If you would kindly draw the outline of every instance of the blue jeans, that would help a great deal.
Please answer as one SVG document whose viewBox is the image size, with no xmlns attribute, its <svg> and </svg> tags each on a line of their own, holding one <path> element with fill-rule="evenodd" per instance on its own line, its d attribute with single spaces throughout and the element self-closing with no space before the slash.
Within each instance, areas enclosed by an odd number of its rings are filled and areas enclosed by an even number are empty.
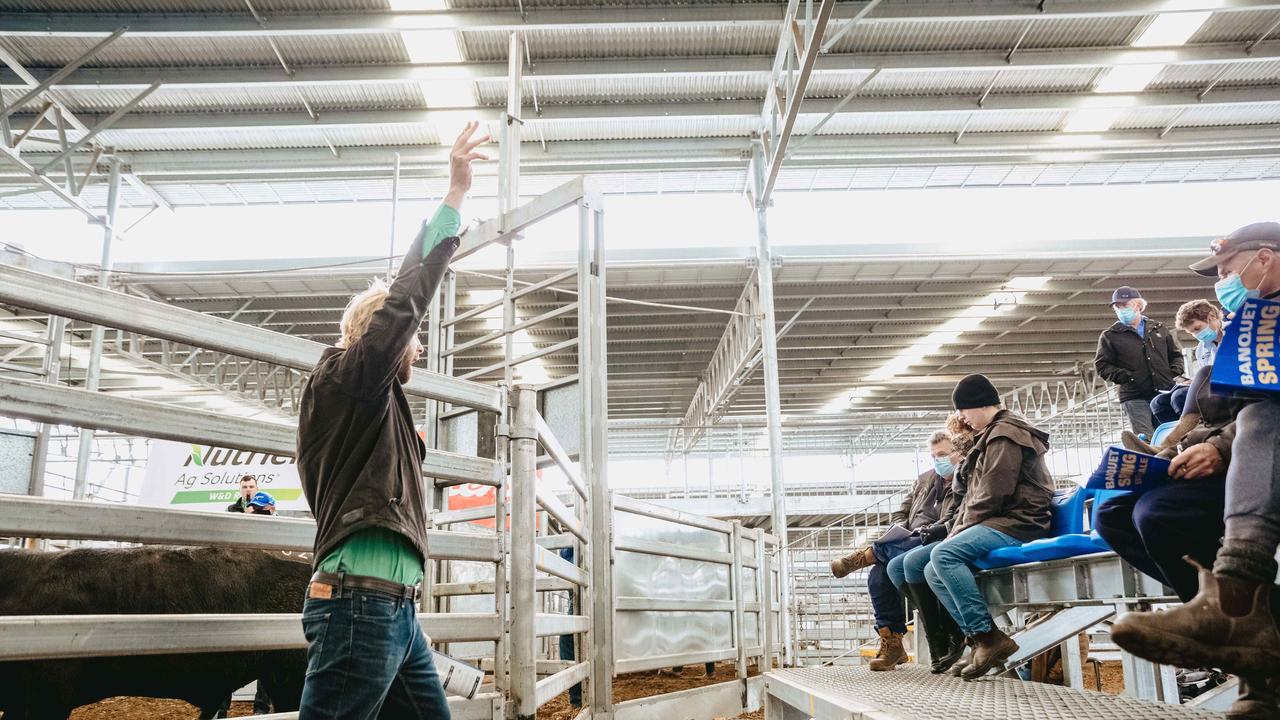
<svg viewBox="0 0 1280 720">
<path fill-rule="evenodd" d="M 1157 426 L 1170 422 L 1175 422 L 1179 421 L 1183 413 L 1190 386 L 1183 385 L 1161 393 L 1149 403 Z"/>
<path fill-rule="evenodd" d="M 889 578 L 886 571 L 886 564 L 896 558 L 919 546 L 921 539 L 917 536 L 912 536 L 895 542 L 889 543 L 876 542 L 871 545 L 877 562 L 869 569 L 868 586 L 877 629 L 884 627 L 895 633 L 906 633 L 906 616 L 903 598 Z"/>
<path fill-rule="evenodd" d="M 443 689 L 428 644 L 416 618 L 415 603 L 375 591 L 344 588 L 331 599 L 306 598 L 303 613 L 303 630 L 308 643 L 308 663 L 298 720 L 427 720 L 449 720 L 450 714 Z"/>
<path fill-rule="evenodd" d="M 886 567 L 887 576 L 900 591 L 906 583 L 918 584 L 926 582 L 925 569 L 929 561 L 931 552 L 937 543 L 921 546 L 890 560 Z"/>
<path fill-rule="evenodd" d="M 930 561 L 925 571 L 926 579 L 938 598 L 968 637 L 993 630 L 994 626 L 985 601 L 979 589 L 970 564 L 996 548 L 1020 545 L 1021 542 L 1006 534 L 982 525 L 976 525 L 932 546 Z"/>
</svg>

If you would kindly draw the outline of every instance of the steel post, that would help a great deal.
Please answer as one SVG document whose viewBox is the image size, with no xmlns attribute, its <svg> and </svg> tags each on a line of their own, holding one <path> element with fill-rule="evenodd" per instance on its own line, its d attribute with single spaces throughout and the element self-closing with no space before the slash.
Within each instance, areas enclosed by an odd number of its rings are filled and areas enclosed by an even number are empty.
<svg viewBox="0 0 1280 720">
<path fill-rule="evenodd" d="M 517 386 L 514 392 L 515 397 L 510 428 L 512 502 L 511 517 L 511 600 L 512 615 L 510 637 L 511 677 L 511 693 L 515 720 L 532 720 L 536 713 L 536 638 L 534 625 L 536 594 L 535 582 L 537 546 L 535 542 L 537 505 L 536 494 L 536 456 L 537 452 L 536 391 L 528 386 Z"/>
<path fill-rule="evenodd" d="M 768 423 L 770 468 L 772 495 L 772 533 L 779 538 L 780 546 L 778 564 L 781 578 L 782 636 L 785 664 L 791 664 L 794 659 L 794 648 L 790 630 L 790 618 L 787 612 L 791 605 L 788 562 L 785 549 L 788 543 L 788 529 L 785 501 L 779 374 L 775 318 L 772 264 L 768 233 L 767 204 L 756 203 L 755 210 L 757 223 L 756 268 L 760 302 L 763 362 L 765 373 L 765 395 Z M 765 160 L 761 144 L 753 144 L 752 166 L 754 198 L 762 198 L 765 184 Z"/>
<path fill-rule="evenodd" d="M 587 567 L 591 578 L 588 590 L 591 624 L 589 647 L 591 663 L 589 695 L 583 701 L 590 706 L 593 720 L 610 720 L 613 715 L 613 678 L 615 659 L 613 636 L 612 533 L 612 503 L 607 480 L 607 373 L 606 360 L 605 269 L 603 251 L 603 210 L 599 196 L 588 193 L 579 203 L 578 328 L 579 335 L 578 364 L 582 411 L 579 461 L 580 475 L 588 487 L 590 526 Z"/>
<path fill-rule="evenodd" d="M 98 287 L 107 289 L 112 262 L 112 251 L 116 230 L 120 180 L 120 158 L 114 154 L 109 161 L 110 168 L 107 205 L 102 246 L 102 255 L 97 281 Z M 83 500 L 86 494 L 88 469 L 94 434 L 93 429 L 80 429 L 73 493 L 73 499 Z M 97 392 L 100 380 L 102 355 L 106 329 L 101 325 L 94 325 L 91 331 L 90 353 L 84 386 L 87 391 Z"/>
<path fill-rule="evenodd" d="M 50 316 L 46 337 L 45 356 L 42 369 L 43 381 L 49 384 L 58 384 L 61 366 L 59 360 L 66 327 L 66 319 L 59 316 Z M 43 496 L 45 487 L 45 475 L 52 424 L 42 423 L 38 431 L 33 453 L 29 490 L 29 494 L 36 497 Z"/>
<path fill-rule="evenodd" d="M 401 173 L 401 155 L 397 151 L 394 155 L 391 202 L 389 249 L 387 259 L 388 273 L 388 281 L 394 275 L 394 269 L 395 244 L 397 228 L 397 218 L 399 199 L 399 189 Z"/>
<path fill-rule="evenodd" d="M 509 37 L 508 64 L 508 86 L 507 105 L 501 129 L 499 167 L 499 216 L 503 215 L 516 207 L 519 196 L 518 186 L 520 162 L 522 92 L 522 75 L 524 56 L 524 45 L 520 33 L 512 32 Z"/>
</svg>

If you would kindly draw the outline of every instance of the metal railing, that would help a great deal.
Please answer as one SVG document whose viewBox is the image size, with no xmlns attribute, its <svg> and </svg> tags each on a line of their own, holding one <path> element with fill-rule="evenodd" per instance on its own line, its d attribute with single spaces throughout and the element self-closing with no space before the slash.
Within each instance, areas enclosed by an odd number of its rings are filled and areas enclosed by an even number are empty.
<svg viewBox="0 0 1280 720">
<path fill-rule="evenodd" d="M 503 451 L 492 459 L 428 448 L 422 472 L 436 491 L 464 484 L 494 487 L 496 498 L 512 497 L 510 552 L 505 552 L 507 511 L 503 500 L 479 513 L 493 522 L 492 529 L 428 530 L 427 551 L 432 565 L 487 564 L 495 580 L 488 589 L 431 582 L 423 603 L 489 590 L 495 600 L 487 612 L 422 612 L 418 618 L 435 643 L 489 643 L 495 682 L 472 700 L 451 699 L 455 717 L 500 718 L 507 693 L 517 712 L 526 715 L 570 685 L 587 680 L 608 687 L 612 669 L 590 641 L 597 628 L 610 626 L 608 581 L 593 585 L 590 547 L 609 543 L 604 473 L 604 335 L 600 205 L 583 180 L 575 180 L 469 233 L 459 255 L 505 240 L 537 220 L 576 203 L 581 211 L 583 246 L 581 363 L 599 363 L 583 376 L 581 431 L 577 468 L 537 410 L 535 389 L 520 386 L 512 392 L 440 372 L 416 370 L 406 393 L 511 419 L 494 441 Z M 222 652 L 306 647 L 298 615 L 85 615 L 0 617 L 0 661 L 120 655 Z M 151 544 L 227 546 L 308 552 L 313 548 L 315 524 L 308 520 L 260 517 L 0 495 L 0 537 L 108 540 Z M 67 318 L 307 371 L 324 349 L 316 343 L 12 266 L 0 265 L 0 301 Z M 292 422 L 244 419 L 63 386 L 0 378 L 0 415 L 32 421 L 288 456 L 294 455 L 296 428 Z M 581 662 L 538 680 L 535 653 L 537 637 L 583 635 Z M 572 511 L 535 480 L 538 443 L 567 476 L 578 495 Z M 539 507 L 562 528 L 589 561 L 578 567 L 546 551 L 554 536 L 537 537 L 533 516 Z M 590 615 L 568 615 L 537 611 L 536 592 L 568 585 L 589 601 Z M 505 668 L 508 623 L 512 665 Z M 506 595 L 506 567 L 510 566 L 511 598 Z M 590 523 L 593 509 L 607 521 Z M 439 319 L 432 317 L 432 333 L 439 332 Z M 509 474 L 505 446 L 511 445 Z"/>
</svg>

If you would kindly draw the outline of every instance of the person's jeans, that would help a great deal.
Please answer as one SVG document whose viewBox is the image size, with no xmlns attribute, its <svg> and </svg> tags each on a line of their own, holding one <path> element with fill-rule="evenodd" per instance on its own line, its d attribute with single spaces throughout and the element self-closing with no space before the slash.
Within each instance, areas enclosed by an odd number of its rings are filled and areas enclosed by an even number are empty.
<svg viewBox="0 0 1280 720">
<path fill-rule="evenodd" d="M 887 563 L 919 546 L 921 542 L 919 536 L 912 536 L 895 542 L 888 543 L 876 542 L 871 545 L 877 562 L 871 567 L 868 576 L 868 587 L 877 629 L 884 627 L 895 633 L 906 633 L 906 615 L 903 598 L 888 576 L 886 570 Z"/>
<path fill-rule="evenodd" d="M 415 603 L 375 591 L 345 588 L 332 599 L 306 598 L 303 613 L 303 627 L 308 646 L 308 663 L 298 720 L 450 719 L 450 713 L 442 685 L 433 661 L 429 644 L 417 621 Z"/>
<path fill-rule="evenodd" d="M 1108 498 L 1097 511 L 1095 529 L 1119 556 L 1142 572 L 1174 589 L 1182 601 L 1186 602 L 1196 595 L 1198 588 L 1197 570 L 1183 560 L 1183 556 L 1190 556 L 1206 567 L 1211 565 L 1217 552 L 1224 529 L 1225 490 L 1221 480 L 1178 481 L 1143 493 L 1127 493 Z"/>
<path fill-rule="evenodd" d="M 1236 418 L 1237 434 L 1232 447 L 1233 461 L 1228 468 L 1226 482 L 1225 541 L 1214 567 L 1216 573 L 1251 582 L 1272 583 L 1277 573 L 1275 554 L 1280 541 L 1280 399 L 1267 399 L 1245 406 Z"/>
<path fill-rule="evenodd" d="M 1149 400 L 1136 399 L 1123 402 L 1122 407 L 1128 419 L 1131 430 L 1136 434 L 1143 435 L 1149 442 L 1154 434 L 1154 421 Z"/>
<path fill-rule="evenodd" d="M 968 637 L 993 630 L 994 625 L 970 564 L 996 548 L 1020 545 L 1020 541 L 1004 533 L 982 525 L 976 525 L 932 546 L 929 563 L 925 570 L 926 579 L 938 598 Z"/>
<path fill-rule="evenodd" d="M 931 552 L 937 543 L 927 545 L 920 546 L 904 554 L 894 558 L 887 564 L 886 571 L 890 579 L 899 590 L 907 583 L 926 583 L 925 569 L 929 561 Z"/>
<path fill-rule="evenodd" d="M 1150 403 L 1150 409 L 1153 415 L 1156 426 L 1171 422 L 1178 422 L 1181 418 L 1189 391 L 1189 385 L 1182 385 L 1159 394 Z"/>
</svg>

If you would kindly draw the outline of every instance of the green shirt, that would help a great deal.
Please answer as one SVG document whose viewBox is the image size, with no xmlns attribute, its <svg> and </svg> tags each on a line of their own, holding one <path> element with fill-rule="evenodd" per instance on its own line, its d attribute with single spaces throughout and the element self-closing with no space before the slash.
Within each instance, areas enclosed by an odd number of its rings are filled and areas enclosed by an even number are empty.
<svg viewBox="0 0 1280 720">
<path fill-rule="evenodd" d="M 385 528 L 369 528 L 352 534 L 322 560 L 317 567 L 319 571 L 331 573 L 343 572 L 349 574 L 375 577 L 406 585 L 417 585 L 423 578 L 423 558 L 411 542 L 403 536 Z M 439 242 L 456 234 L 462 221 L 457 210 L 443 203 L 423 229 L 422 254 L 424 258 Z"/>
</svg>

